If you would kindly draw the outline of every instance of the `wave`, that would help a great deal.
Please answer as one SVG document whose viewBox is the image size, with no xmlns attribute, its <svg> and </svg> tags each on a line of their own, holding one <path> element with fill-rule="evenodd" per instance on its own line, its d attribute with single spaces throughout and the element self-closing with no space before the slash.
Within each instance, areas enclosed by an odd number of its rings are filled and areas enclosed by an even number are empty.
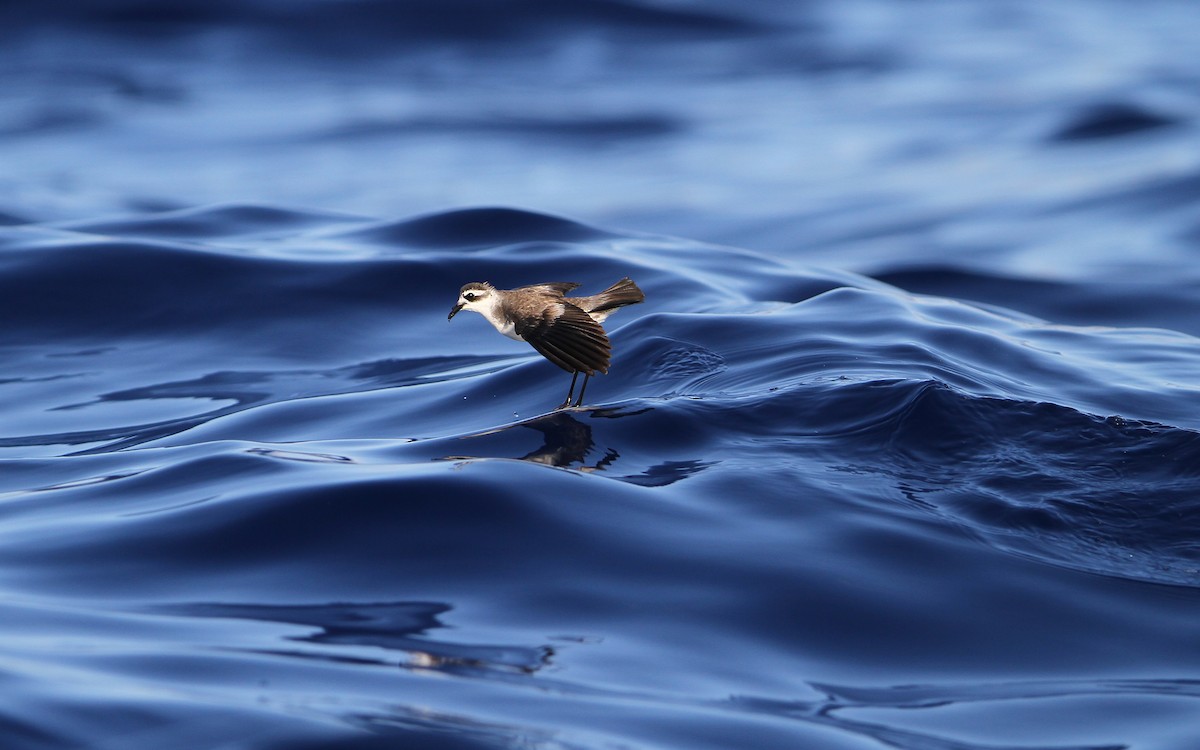
<svg viewBox="0 0 1200 750">
<path fill-rule="evenodd" d="M 208 681 L 225 695 L 213 715 L 242 712 L 280 747 L 293 747 L 296 716 L 346 730 L 462 736 L 484 748 L 558 741 L 538 732 L 538 700 L 508 721 L 488 722 L 473 691 L 510 698 L 544 688 L 590 707 L 616 698 L 664 715 L 701 706 L 721 725 L 761 733 L 801 709 L 769 697 L 782 671 L 864 660 L 881 668 L 954 673 L 963 658 L 984 685 L 1013 659 L 1028 658 L 1029 641 L 993 615 L 1020 597 L 1041 638 L 1065 639 L 1088 620 L 1091 639 L 1049 660 L 1063 669 L 1124 668 L 1126 655 L 1108 644 L 1147 627 L 1154 631 L 1138 666 L 1165 671 L 1193 627 L 1178 605 L 1196 589 L 1200 424 L 1188 408 L 1200 383 L 1200 341 L 1166 329 L 1071 327 L 996 306 L 912 293 L 873 278 L 791 264 L 742 249 L 596 228 L 558 217 L 508 209 L 476 209 L 391 221 L 252 206 L 226 206 L 66 225 L 0 228 L 0 298 L 22 322 L 0 334 L 6 357 L 0 461 L 0 577 L 18 629 L 103 633 L 114 656 L 83 669 L 85 680 L 178 692 L 197 738 L 209 737 L 192 669 L 210 648 L 224 654 Z M 616 354 L 611 374 L 595 379 L 587 407 L 551 413 L 567 382 L 561 372 L 477 319 L 445 319 L 460 285 L 476 278 L 504 285 L 563 279 L 598 288 L 630 274 L 648 298 L 607 321 Z M 230 687 L 261 667 L 305 699 L 282 714 Z M 716 707 L 687 687 L 728 666 L 729 653 L 747 665 L 737 699 Z M 807 714 L 783 734 L 794 739 L 898 736 Z M 410 711 L 435 674 L 472 687 L 440 693 L 446 715 Z M 344 710 L 301 683 L 338 675 L 356 687 Z M 589 668 L 590 655 L 661 667 L 652 680 L 638 667 Z M 47 689 L 37 669 L 12 677 L 31 696 Z M 958 638 L 934 612 L 956 610 L 970 635 Z M 45 727 L 6 716 L 11 732 L 36 739 Z M 73 656 L 38 652 L 43 663 L 78 669 Z M 77 713 L 76 697 L 59 691 L 48 703 Z M 170 708 L 141 708 L 167 721 L 181 717 Z M 63 726 L 80 733 L 95 727 L 81 716 Z M 407 697 L 382 699 L 376 679 Z M 43 745 L 70 743 L 51 731 Z"/>
<path fill-rule="evenodd" d="M 1173 466 L 1186 467 L 1197 420 L 1178 405 L 1194 398 L 1200 380 L 1200 346 L 1190 336 L 1152 329 L 1070 328 L 1023 315 L 932 296 L 920 296 L 856 275 L 805 269 L 740 250 L 655 237 L 622 236 L 554 217 L 496 208 L 383 223 L 247 206 L 61 227 L 23 247 L 11 235 L 0 293 L 22 307 L 29 323 L 6 331 L 6 343 L 29 374 L 7 381 L 51 413 L 91 429 L 42 433 L 11 419 L 0 446 L 57 446 L 70 452 L 106 453 L 138 446 L 194 446 L 227 440 L 297 443 L 389 435 L 415 441 L 403 449 L 418 463 L 458 454 L 543 460 L 645 483 L 674 482 L 735 452 L 741 440 L 810 441 L 818 435 L 839 453 L 887 456 L 878 471 L 891 476 L 928 475 L 923 493 L 908 483 L 901 494 L 936 494 L 931 488 L 958 476 L 958 500 L 938 504 L 991 535 L 982 518 L 1054 516 L 1037 492 L 1009 494 L 995 489 L 1005 475 L 1058 485 L 1065 505 L 1089 507 L 1088 514 L 1063 524 L 1081 530 L 1068 547 L 1081 547 L 1090 534 L 1109 538 L 1109 552 L 1124 549 L 1100 509 L 1106 496 L 1114 513 L 1161 471 L 1152 456 L 1179 453 Z M 443 310 L 454 289 L 471 277 L 506 285 L 563 277 L 598 283 L 631 273 L 647 291 L 649 301 L 611 335 L 618 355 L 612 373 L 594 386 L 599 403 L 583 420 L 564 414 L 537 416 L 562 383 L 541 359 L 469 323 L 447 326 Z M 353 242 L 381 249 L 342 258 L 329 246 Z M 925 454 L 885 452 L 905 439 Z M 1089 473 L 1112 465 L 1113 482 L 1101 483 Z M 153 414 L 151 421 L 122 421 L 121 414 Z M 1179 472 L 1169 472 L 1171 498 L 1178 495 Z M 1074 558 L 1058 548 L 1046 548 L 1046 558 Z M 1087 469 L 1072 473 L 1060 468 L 1082 460 Z M 1169 529 L 1148 529 L 1147 539 L 1161 538 Z"/>
</svg>

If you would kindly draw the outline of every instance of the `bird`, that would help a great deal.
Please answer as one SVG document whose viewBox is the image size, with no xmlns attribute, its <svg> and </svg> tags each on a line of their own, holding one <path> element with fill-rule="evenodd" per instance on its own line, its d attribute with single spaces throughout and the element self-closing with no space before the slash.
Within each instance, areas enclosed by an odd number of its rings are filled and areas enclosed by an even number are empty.
<svg viewBox="0 0 1200 750">
<path fill-rule="evenodd" d="M 573 375 L 567 398 L 556 410 L 581 406 L 589 379 L 597 372 L 608 373 L 611 357 L 611 344 L 601 324 L 610 314 L 623 307 L 643 302 L 646 296 L 634 281 L 626 277 L 597 294 L 583 297 L 567 297 L 568 293 L 581 285 L 574 282 L 552 282 L 529 285 L 508 290 L 498 289 L 486 282 L 469 282 L 461 288 L 458 300 L 446 319 L 451 320 L 462 310 L 477 312 L 489 321 L 497 331 L 508 338 L 528 343 L 546 359 Z M 577 400 L 571 403 L 579 373 L 585 375 Z"/>
</svg>

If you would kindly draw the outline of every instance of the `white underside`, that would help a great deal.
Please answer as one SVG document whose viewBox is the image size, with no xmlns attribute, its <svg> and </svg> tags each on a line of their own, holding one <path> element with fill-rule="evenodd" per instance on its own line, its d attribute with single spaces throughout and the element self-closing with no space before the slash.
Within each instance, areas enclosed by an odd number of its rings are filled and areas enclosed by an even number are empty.
<svg viewBox="0 0 1200 750">
<path fill-rule="evenodd" d="M 500 307 L 500 300 L 493 295 L 489 298 L 487 306 L 469 305 L 465 309 L 477 312 L 490 322 L 498 332 L 508 338 L 519 341 L 524 340 L 516 334 L 514 323 L 503 316 Z"/>
<path fill-rule="evenodd" d="M 515 333 L 515 327 L 512 321 L 504 320 L 500 320 L 489 318 L 489 322 L 491 322 L 498 332 L 511 339 L 521 341 L 523 339 Z"/>
</svg>

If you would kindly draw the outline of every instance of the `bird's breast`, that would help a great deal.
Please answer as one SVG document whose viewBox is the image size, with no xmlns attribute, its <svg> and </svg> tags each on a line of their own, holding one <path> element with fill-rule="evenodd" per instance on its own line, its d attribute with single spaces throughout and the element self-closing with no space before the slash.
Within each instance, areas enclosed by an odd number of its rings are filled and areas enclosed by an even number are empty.
<svg viewBox="0 0 1200 750">
<path fill-rule="evenodd" d="M 519 341 L 524 341 L 515 331 L 515 325 L 511 320 L 505 319 L 492 319 L 491 322 L 498 332 L 511 339 Z"/>
</svg>

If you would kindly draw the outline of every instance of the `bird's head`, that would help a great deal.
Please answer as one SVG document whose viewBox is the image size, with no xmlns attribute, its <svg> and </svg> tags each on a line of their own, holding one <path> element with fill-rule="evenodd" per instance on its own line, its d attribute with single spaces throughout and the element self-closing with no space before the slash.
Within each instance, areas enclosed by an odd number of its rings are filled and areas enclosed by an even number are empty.
<svg viewBox="0 0 1200 750">
<path fill-rule="evenodd" d="M 494 304 L 494 295 L 495 289 L 489 284 L 485 282 L 470 282 L 462 287 L 457 303 L 452 309 L 448 316 L 448 320 L 452 319 L 457 313 L 464 309 L 482 313 Z"/>
</svg>

